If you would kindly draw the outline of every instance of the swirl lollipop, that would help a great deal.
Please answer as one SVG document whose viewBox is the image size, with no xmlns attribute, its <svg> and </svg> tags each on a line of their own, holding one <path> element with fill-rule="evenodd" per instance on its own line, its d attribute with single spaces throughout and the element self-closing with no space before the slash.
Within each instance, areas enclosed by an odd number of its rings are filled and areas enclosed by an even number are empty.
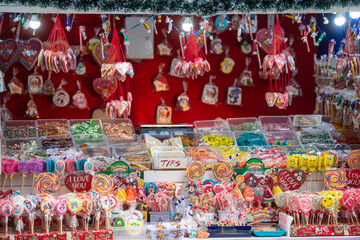
<svg viewBox="0 0 360 240">
<path fill-rule="evenodd" d="M 99 174 L 95 176 L 92 181 L 92 191 L 97 192 L 104 194 L 106 194 L 110 192 L 112 190 L 113 186 L 113 182 L 110 176 L 103 174 Z"/>
<path fill-rule="evenodd" d="M 84 221 L 85 231 L 88 231 L 88 227 L 90 219 L 90 214 L 93 210 L 93 204 L 92 199 L 88 198 L 86 199 L 85 200 L 83 205 L 84 217 L 85 218 Z"/>
<path fill-rule="evenodd" d="M 68 205 L 66 200 L 62 199 L 58 200 L 58 201 L 55 206 L 55 210 L 59 215 L 59 219 L 60 223 L 59 228 L 61 234 L 63 231 L 62 223 L 63 217 L 67 212 L 68 210 Z"/>
<path fill-rule="evenodd" d="M 354 150 L 350 152 L 347 158 L 347 162 L 350 168 L 355 169 L 360 169 L 360 150 Z"/>
<path fill-rule="evenodd" d="M 343 189 L 346 185 L 346 176 L 345 171 L 344 171 L 340 169 L 334 169 L 327 171 L 324 176 L 324 184 L 331 190 L 339 190 Z"/>
<path fill-rule="evenodd" d="M 0 212 L 5 218 L 6 228 L 5 226 L 6 231 L 6 235 L 8 235 L 8 217 L 13 214 L 14 210 L 14 207 L 13 200 L 9 198 L 4 198 L 0 200 Z"/>
<path fill-rule="evenodd" d="M 205 174 L 205 168 L 201 162 L 197 161 L 195 162 L 194 162 L 189 165 L 188 166 L 186 170 L 186 175 L 189 180 L 193 182 L 201 181 Z"/>
<path fill-rule="evenodd" d="M 300 209 L 305 215 L 306 223 L 308 226 L 309 222 L 309 214 L 312 207 L 311 199 L 308 197 L 304 197 L 300 199 Z"/>
<path fill-rule="evenodd" d="M 52 194 L 59 190 L 60 184 L 60 178 L 56 175 L 53 173 L 40 173 L 36 179 L 36 187 L 39 193 L 46 194 Z"/>
<path fill-rule="evenodd" d="M 233 170 L 231 165 L 229 162 L 222 160 L 214 164 L 212 171 L 215 178 L 218 180 L 223 182 L 228 181 L 231 179 L 233 174 Z"/>
</svg>

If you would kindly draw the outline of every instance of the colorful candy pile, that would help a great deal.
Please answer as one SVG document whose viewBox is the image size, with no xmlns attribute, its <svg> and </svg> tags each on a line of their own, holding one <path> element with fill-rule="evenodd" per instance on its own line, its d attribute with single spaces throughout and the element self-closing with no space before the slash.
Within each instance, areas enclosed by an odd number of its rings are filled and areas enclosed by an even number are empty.
<svg viewBox="0 0 360 240">
<path fill-rule="evenodd" d="M 202 145 L 202 141 L 201 140 L 191 139 L 192 138 L 180 136 L 181 139 L 183 144 L 183 147 L 196 147 L 200 145 L 201 143 Z"/>
<path fill-rule="evenodd" d="M 221 136 L 217 136 L 213 134 L 211 135 L 205 135 L 204 138 L 205 141 L 208 145 L 216 147 L 221 146 L 230 146 L 234 145 L 234 142 L 232 138 L 231 137 Z"/>
<path fill-rule="evenodd" d="M 75 123 L 71 127 L 71 133 L 75 135 L 82 134 L 100 134 L 102 133 L 100 124 L 97 121 L 93 120 L 89 120 L 91 121 Z"/>
<path fill-rule="evenodd" d="M 69 127 L 67 123 L 62 121 L 51 120 L 51 121 L 44 122 L 38 123 L 37 128 L 38 126 L 38 133 L 40 137 L 44 136 L 61 135 L 65 135 L 70 134 L 70 132 Z"/>
<path fill-rule="evenodd" d="M 7 126 L 5 125 L 3 132 L 5 138 L 24 138 L 35 137 L 35 135 L 36 137 L 35 126 L 31 125 L 25 125 L 11 126 Z"/>
<path fill-rule="evenodd" d="M 134 134 L 134 131 L 131 124 L 126 122 L 108 122 L 102 121 L 102 124 L 105 136 L 106 135 L 115 135 L 130 134 Z"/>
<path fill-rule="evenodd" d="M 302 144 L 318 143 L 321 144 L 332 144 L 333 142 L 329 134 L 327 133 L 312 134 L 304 133 L 300 132 L 300 139 Z"/>
<path fill-rule="evenodd" d="M 253 157 L 262 160 L 266 168 L 271 167 L 285 168 L 286 166 L 286 156 L 282 149 L 279 147 L 275 148 L 265 149 L 256 149 L 253 153 Z"/>
<path fill-rule="evenodd" d="M 246 132 L 244 133 L 239 133 L 237 138 L 236 139 L 237 145 L 240 146 L 262 146 L 267 145 L 264 137 L 263 134 L 254 132 Z"/>
<path fill-rule="evenodd" d="M 232 131 L 255 131 L 259 130 L 258 123 L 256 122 L 243 122 L 245 123 L 237 124 L 230 124 L 230 127 Z"/>
</svg>

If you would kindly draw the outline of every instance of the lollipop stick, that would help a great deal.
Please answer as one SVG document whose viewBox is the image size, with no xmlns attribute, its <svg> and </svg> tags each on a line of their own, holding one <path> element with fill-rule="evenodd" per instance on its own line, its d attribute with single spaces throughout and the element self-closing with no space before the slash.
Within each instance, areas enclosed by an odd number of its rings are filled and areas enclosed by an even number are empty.
<svg viewBox="0 0 360 240">
<path fill-rule="evenodd" d="M 6 226 L 5 227 L 6 235 L 8 235 L 8 217 L 6 217 L 5 220 Z"/>
<path fill-rule="evenodd" d="M 13 176 L 15 175 L 10 175 L 10 179 L 11 183 L 10 189 L 12 189 L 13 183 Z"/>
<path fill-rule="evenodd" d="M 21 191 L 21 195 L 23 195 L 23 191 L 24 181 L 26 175 L 24 174 L 22 174 L 22 180 Z"/>
<path fill-rule="evenodd" d="M 62 221 L 62 219 L 60 222 L 60 233 L 64 232 L 63 231 Z"/>
<path fill-rule="evenodd" d="M 33 175 L 32 188 L 31 193 L 33 194 L 34 193 L 34 189 L 35 179 L 36 175 L 34 173 Z"/>
<path fill-rule="evenodd" d="M 5 175 L 5 178 L 3 184 L 3 190 L 4 190 L 6 182 L 6 180 L 8 177 L 8 175 Z"/>
</svg>

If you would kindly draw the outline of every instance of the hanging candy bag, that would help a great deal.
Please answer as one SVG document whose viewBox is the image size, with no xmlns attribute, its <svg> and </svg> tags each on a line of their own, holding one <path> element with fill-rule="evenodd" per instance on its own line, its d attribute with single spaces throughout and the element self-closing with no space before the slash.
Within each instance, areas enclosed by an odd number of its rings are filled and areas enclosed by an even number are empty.
<svg viewBox="0 0 360 240">
<path fill-rule="evenodd" d="M 188 83 L 185 81 L 183 81 L 183 88 L 184 92 L 180 94 L 177 98 L 176 106 L 179 110 L 184 111 L 188 111 L 190 108 L 189 98 L 187 94 Z"/>
<path fill-rule="evenodd" d="M 50 78 L 51 76 L 51 71 L 49 71 L 48 74 L 48 78 L 45 82 L 43 86 L 43 93 L 46 95 L 53 95 L 55 92 L 55 88 L 53 83 L 52 82 Z"/>
<path fill-rule="evenodd" d="M 13 67 L 13 77 L 8 85 L 9 91 L 10 89 L 10 94 L 17 94 L 21 95 L 23 92 L 23 88 L 24 86 L 16 76 L 18 73 L 19 72 L 17 68 Z"/>
<path fill-rule="evenodd" d="M 78 60 L 77 63 L 75 71 L 76 74 L 82 76 L 86 74 L 86 67 L 85 63 L 83 59 L 83 55 L 84 55 L 81 51 L 80 56 L 79 62 Z"/>
<path fill-rule="evenodd" d="M 28 90 L 30 94 L 41 94 L 43 91 L 43 77 L 39 74 L 37 72 L 37 67 L 35 67 L 34 73 L 28 76 Z"/>
<path fill-rule="evenodd" d="M 53 102 L 55 106 L 60 107 L 64 107 L 68 105 L 70 101 L 70 97 L 68 93 L 61 87 L 66 84 L 67 84 L 66 80 L 62 79 L 60 84 L 58 88 L 56 90 L 53 96 Z"/>
<path fill-rule="evenodd" d="M 1 109 L 1 121 L 12 120 L 12 115 L 9 109 L 7 108 L 6 103 L 9 99 L 11 97 L 7 94 L 5 94 L 3 98 L 3 103 Z"/>
<path fill-rule="evenodd" d="M 172 47 L 170 43 L 167 38 L 166 31 L 165 29 L 162 29 L 162 32 L 164 36 L 164 40 L 159 44 L 157 46 L 158 54 L 161 56 L 171 56 L 172 54 Z"/>
<path fill-rule="evenodd" d="M 177 50 L 177 55 L 179 55 L 175 58 L 173 58 L 170 69 L 169 75 L 180 78 L 184 78 L 183 77 L 179 72 L 175 72 L 174 69 L 174 68 L 177 64 L 181 62 L 180 49 Z"/>
<path fill-rule="evenodd" d="M 248 56 L 245 60 L 246 67 L 245 68 L 241 73 L 239 78 L 242 86 L 254 86 L 253 78 L 252 77 L 252 73 L 249 69 L 249 66 L 251 62 L 251 58 L 248 58 Z"/>
<path fill-rule="evenodd" d="M 232 86 L 228 87 L 227 93 L 226 104 L 230 105 L 241 106 L 242 104 L 242 90 L 240 86 L 239 79 L 235 79 Z"/>
<path fill-rule="evenodd" d="M 161 99 L 161 104 L 157 106 L 156 113 L 156 123 L 159 124 L 170 124 L 172 121 L 172 109 L 170 106 L 166 105 L 164 99 Z"/>
<path fill-rule="evenodd" d="M 169 91 L 169 87 L 168 82 L 166 78 L 162 73 L 163 73 L 163 69 L 165 65 L 166 64 L 162 63 L 158 65 L 159 69 L 159 72 L 157 76 L 155 78 L 153 82 L 154 90 L 158 92 L 161 91 Z"/>
<path fill-rule="evenodd" d="M 207 104 L 214 105 L 218 102 L 218 96 L 219 92 L 218 87 L 211 81 L 217 77 L 215 76 L 211 76 L 209 77 L 209 81 L 206 85 L 205 83 L 202 94 L 202 102 Z"/>
<path fill-rule="evenodd" d="M 227 45 L 225 48 L 225 54 L 226 54 L 224 59 L 223 60 L 220 64 L 221 71 L 225 74 L 230 74 L 234 68 L 235 62 L 232 58 L 229 57 L 229 48 Z"/>
<path fill-rule="evenodd" d="M 212 40 L 211 39 L 210 46 L 210 52 L 214 54 L 218 55 L 223 53 L 223 47 L 222 40 L 216 36 L 217 37 Z"/>
<path fill-rule="evenodd" d="M 33 96 L 31 94 L 29 95 L 30 99 L 29 102 L 27 104 L 27 108 L 25 113 L 27 117 L 32 118 L 39 118 L 39 115 L 36 104 L 33 99 Z"/>
<path fill-rule="evenodd" d="M 72 97 L 73 101 L 73 105 L 79 109 L 86 109 L 88 106 L 87 100 L 84 93 L 81 92 L 81 84 L 79 80 L 78 79 L 76 83 L 78 88 L 77 94 L 76 92 Z"/>
<path fill-rule="evenodd" d="M 250 54 L 252 51 L 252 46 L 248 39 L 243 38 L 240 43 L 241 47 L 241 52 L 246 55 Z"/>
</svg>

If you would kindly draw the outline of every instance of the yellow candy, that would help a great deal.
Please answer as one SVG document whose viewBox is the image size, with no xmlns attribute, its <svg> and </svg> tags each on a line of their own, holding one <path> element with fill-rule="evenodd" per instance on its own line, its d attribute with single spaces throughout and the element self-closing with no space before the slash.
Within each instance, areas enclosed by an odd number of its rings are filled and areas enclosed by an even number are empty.
<svg viewBox="0 0 360 240">
<path fill-rule="evenodd" d="M 279 186 L 275 186 L 277 187 L 274 187 L 272 191 L 274 196 L 277 196 L 275 195 L 279 194 L 283 192 Z"/>
<path fill-rule="evenodd" d="M 315 172 L 316 168 L 318 165 L 318 157 L 313 155 L 309 155 L 311 156 L 307 156 L 307 165 L 309 169 L 310 172 Z"/>
<path fill-rule="evenodd" d="M 322 172 L 322 170 L 323 172 L 325 168 L 324 163 L 324 157 L 323 156 L 319 156 L 318 163 L 318 170 Z"/>
<path fill-rule="evenodd" d="M 298 158 L 296 158 L 293 156 L 288 156 L 287 159 L 287 167 L 291 169 L 296 169 L 298 166 Z"/>
<path fill-rule="evenodd" d="M 116 194 L 117 197 L 119 201 L 125 202 L 127 198 L 127 194 L 126 194 L 125 190 L 121 189 L 122 190 L 118 190 Z"/>
<path fill-rule="evenodd" d="M 335 157 L 333 156 L 335 155 L 325 154 L 327 155 L 323 156 L 324 161 L 324 165 L 325 169 L 328 169 L 333 166 Z"/>
<path fill-rule="evenodd" d="M 307 164 L 307 160 L 306 156 L 300 156 L 299 161 L 299 168 L 300 166 L 301 170 L 306 171 L 308 170 Z"/>
</svg>

